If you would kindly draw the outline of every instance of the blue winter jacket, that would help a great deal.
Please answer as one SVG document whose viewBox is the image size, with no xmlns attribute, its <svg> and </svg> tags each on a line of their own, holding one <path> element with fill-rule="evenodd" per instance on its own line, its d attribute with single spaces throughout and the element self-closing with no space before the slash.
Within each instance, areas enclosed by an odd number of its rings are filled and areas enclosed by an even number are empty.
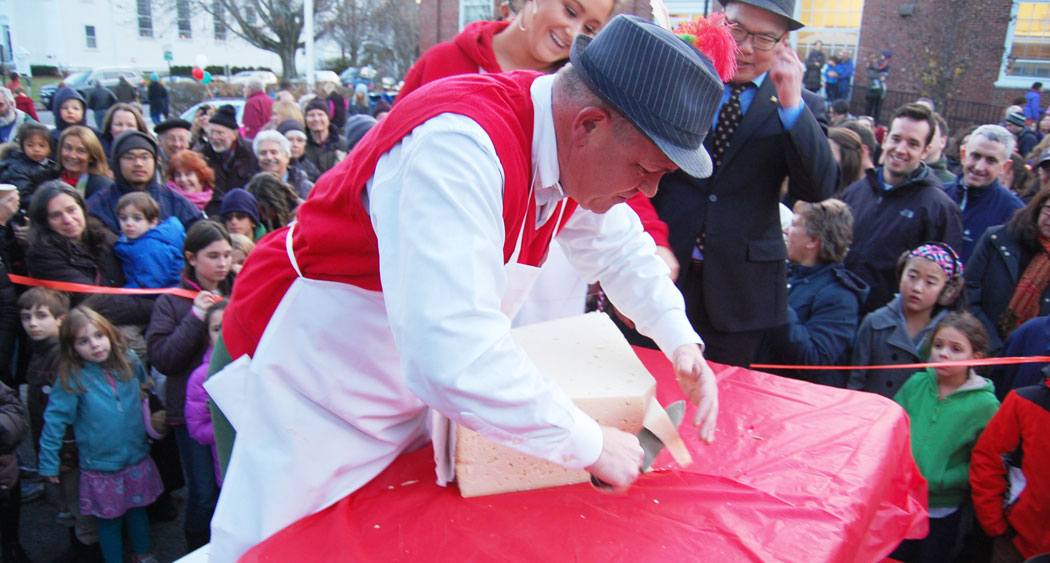
<svg viewBox="0 0 1050 563">
<path fill-rule="evenodd" d="M 180 282 L 184 263 L 182 250 L 186 232 L 181 222 L 175 217 L 169 217 L 137 239 L 129 240 L 126 235 L 121 235 L 114 247 L 114 251 L 121 262 L 128 288 L 157 288 L 177 286 Z"/>
<path fill-rule="evenodd" d="M 997 180 L 988 186 L 981 188 L 969 188 L 963 185 L 961 177 L 944 187 L 945 192 L 961 207 L 963 231 L 963 245 L 960 256 L 964 262 L 968 260 L 975 247 L 976 243 L 988 228 L 1004 224 L 1012 217 L 1016 210 L 1024 207 L 1025 203 L 1014 194 L 999 184 Z"/>
<path fill-rule="evenodd" d="M 116 397 L 99 364 L 85 363 L 79 375 L 80 383 L 87 391 L 79 393 L 68 393 L 58 381 L 52 388 L 44 419 L 44 426 L 40 441 L 38 471 L 41 476 L 54 476 L 59 474 L 59 451 L 67 427 L 72 424 L 75 434 L 81 469 L 97 471 L 116 471 L 140 461 L 148 455 L 149 449 L 140 400 L 140 381 L 145 381 L 146 373 L 136 354 L 129 350 L 128 361 L 134 374 L 130 381 L 116 380 Z"/>
<path fill-rule="evenodd" d="M 203 213 L 191 202 L 168 187 L 153 180 L 145 190 L 159 204 L 161 221 L 176 216 L 186 230 L 194 223 L 203 218 Z M 119 180 L 110 187 L 100 191 L 87 200 L 88 212 L 98 218 L 116 234 L 121 232 L 117 215 L 116 205 L 120 197 L 134 190 Z"/>
<path fill-rule="evenodd" d="M 72 125 L 79 125 L 87 127 L 95 133 L 97 138 L 101 138 L 101 132 L 87 123 L 87 106 L 85 100 L 75 89 L 68 87 L 64 87 L 57 90 L 53 96 L 51 109 L 53 113 L 55 126 L 51 133 L 53 149 L 52 154 L 57 154 L 57 141 L 63 131 L 68 127 Z M 80 101 L 84 110 L 83 115 L 80 121 L 76 123 L 68 123 L 63 120 L 58 110 L 64 102 L 70 99 L 75 99 Z"/>
<path fill-rule="evenodd" d="M 777 363 L 793 365 L 840 365 L 849 360 L 849 350 L 856 335 L 859 322 L 859 309 L 868 292 L 868 285 L 856 275 L 845 269 L 841 262 L 807 267 L 792 263 L 788 275 L 788 323 L 771 329 L 764 334 L 756 355 L 758 363 Z M 844 388 L 847 374 L 836 371 L 785 370 L 776 372 L 786 376 Z"/>
<path fill-rule="evenodd" d="M 1012 333 L 1007 340 L 1001 355 L 1005 357 L 1024 356 L 1041 356 L 1050 355 L 1050 317 L 1038 316 L 1025 322 Z M 1039 363 L 994 366 L 989 376 L 995 385 L 995 396 L 1002 401 L 1011 390 L 1043 383 L 1047 376 L 1042 370 L 1049 364 Z"/>
</svg>

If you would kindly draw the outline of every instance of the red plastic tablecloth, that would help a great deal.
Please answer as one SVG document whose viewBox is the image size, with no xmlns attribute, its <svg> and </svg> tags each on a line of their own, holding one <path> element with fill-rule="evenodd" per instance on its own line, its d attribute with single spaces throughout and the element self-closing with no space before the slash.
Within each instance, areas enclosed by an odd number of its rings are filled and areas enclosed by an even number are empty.
<svg viewBox="0 0 1050 563">
<path fill-rule="evenodd" d="M 695 459 L 691 467 L 679 468 L 665 451 L 657 458 L 654 472 L 643 475 L 625 496 L 602 494 L 587 484 L 464 499 L 455 488 L 435 485 L 433 454 L 429 447 L 402 456 L 369 484 L 325 510 L 296 522 L 248 552 L 241 561 L 472 561 L 569 561 L 596 562 L 697 561 L 872 562 L 884 559 L 901 539 L 925 536 L 927 488 L 910 454 L 906 413 L 893 402 L 873 394 L 829 388 L 739 368 L 713 365 L 719 380 L 720 408 L 716 441 L 710 447 L 699 442 L 689 406 L 681 431 Z M 635 349 L 658 381 L 658 398 L 665 405 L 682 397 L 669 362 L 657 351 Z"/>
</svg>

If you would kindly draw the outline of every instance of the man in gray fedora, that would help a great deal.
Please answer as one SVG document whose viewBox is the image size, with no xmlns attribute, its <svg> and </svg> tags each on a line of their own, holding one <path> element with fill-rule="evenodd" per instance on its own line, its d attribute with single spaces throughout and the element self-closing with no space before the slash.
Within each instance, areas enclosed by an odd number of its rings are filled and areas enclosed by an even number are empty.
<svg viewBox="0 0 1050 563">
<path fill-rule="evenodd" d="M 739 48 L 737 74 L 724 86 L 717 118 L 708 124 L 711 132 L 704 141 L 714 161 L 714 172 L 709 178 L 696 177 L 684 169 L 664 177 L 653 203 L 661 219 L 669 225 L 669 240 L 682 269 L 676 281 L 686 300 L 688 317 L 706 342 L 705 356 L 712 361 L 747 367 L 763 330 L 787 322 L 786 279 L 786 250 L 781 231 L 778 205 L 782 198 L 781 186 L 788 177 L 788 200 L 820 201 L 831 196 L 837 184 L 838 167 L 833 158 L 822 124 L 825 120 L 823 100 L 802 87 L 804 66 L 788 43 L 788 34 L 803 25 L 792 17 L 795 0 L 721 0 Z"/>
<path fill-rule="evenodd" d="M 298 222 L 263 239 L 242 271 L 224 317 L 223 343 L 235 361 L 208 381 L 207 389 L 238 431 L 212 526 L 212 560 L 230 560 L 293 521 L 329 506 L 375 477 L 401 452 L 425 440 L 428 407 L 507 447 L 571 468 L 585 469 L 621 491 L 636 479 L 642 452 L 635 436 L 597 424 L 541 375 L 510 338 L 510 319 L 555 237 L 585 279 L 599 280 L 625 313 L 671 357 L 685 393 L 698 407 L 695 419 L 702 440 L 712 441 L 718 409 L 717 387 L 668 270 L 634 214 L 621 203 L 638 193 L 653 195 L 662 175 L 680 168 L 699 178 L 710 173 L 712 163 L 703 143 L 723 89 L 711 63 L 694 48 L 658 26 L 632 16 L 618 16 L 593 38 L 580 35 L 572 46 L 571 63 L 551 77 L 530 72 L 452 77 L 428 84 L 400 101 L 337 167 L 321 178 L 298 212 Z"/>
</svg>

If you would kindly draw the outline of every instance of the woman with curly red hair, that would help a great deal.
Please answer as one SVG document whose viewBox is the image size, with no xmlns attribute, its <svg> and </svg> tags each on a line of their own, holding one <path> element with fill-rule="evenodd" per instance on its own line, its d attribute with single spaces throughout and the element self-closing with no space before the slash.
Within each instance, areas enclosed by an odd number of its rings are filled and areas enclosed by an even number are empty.
<svg viewBox="0 0 1050 563">
<path fill-rule="evenodd" d="M 190 150 L 181 150 L 173 155 L 170 160 L 167 171 L 168 186 L 186 198 L 209 216 L 215 215 L 219 212 L 218 205 L 213 209 L 206 208 L 212 197 L 212 191 L 214 186 L 215 174 L 201 155 Z"/>
</svg>

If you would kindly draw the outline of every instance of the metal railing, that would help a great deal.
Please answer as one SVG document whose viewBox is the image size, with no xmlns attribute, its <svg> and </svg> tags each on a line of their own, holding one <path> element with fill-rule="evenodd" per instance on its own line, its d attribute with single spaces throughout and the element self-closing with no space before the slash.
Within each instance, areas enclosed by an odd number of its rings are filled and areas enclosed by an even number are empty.
<svg viewBox="0 0 1050 563">
<path fill-rule="evenodd" d="M 945 118 L 951 132 L 974 125 L 989 124 L 999 124 L 1003 119 L 1003 112 L 1006 106 L 984 102 L 965 100 L 951 100 L 946 107 L 940 107 L 936 110 Z M 889 90 L 883 99 L 880 108 L 879 115 L 875 116 L 877 123 L 887 125 L 890 118 L 895 110 L 906 103 L 913 102 L 923 96 L 918 92 Z M 850 108 L 853 115 L 865 115 L 867 107 L 867 86 L 854 85 L 852 92 Z"/>
</svg>

